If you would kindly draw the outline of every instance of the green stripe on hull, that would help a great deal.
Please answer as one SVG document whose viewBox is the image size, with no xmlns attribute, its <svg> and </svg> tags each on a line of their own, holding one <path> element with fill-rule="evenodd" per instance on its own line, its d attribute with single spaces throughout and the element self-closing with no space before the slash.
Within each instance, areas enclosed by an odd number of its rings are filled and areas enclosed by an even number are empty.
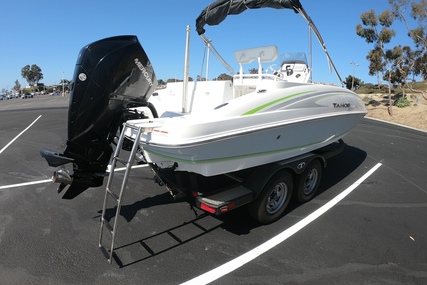
<svg viewBox="0 0 427 285">
<path fill-rule="evenodd" d="M 284 101 L 293 97 L 312 92 L 313 91 L 307 91 L 303 92 L 297 93 L 283 97 L 267 103 L 257 107 L 242 114 L 242 116 L 255 114 L 256 113 L 263 109 L 264 109 L 279 102 Z"/>
</svg>

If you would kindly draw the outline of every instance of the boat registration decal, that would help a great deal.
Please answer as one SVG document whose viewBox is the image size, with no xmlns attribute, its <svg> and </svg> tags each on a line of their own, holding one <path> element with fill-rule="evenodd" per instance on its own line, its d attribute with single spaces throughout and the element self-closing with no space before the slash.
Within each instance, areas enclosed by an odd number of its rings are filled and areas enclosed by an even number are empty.
<svg viewBox="0 0 427 285">
<path fill-rule="evenodd" d="M 312 92 L 313 91 L 304 91 L 306 92 L 301 92 L 286 96 L 275 100 L 262 105 L 257 107 L 242 114 L 242 116 L 255 114 L 261 110 L 266 108 L 277 103 L 288 99 L 294 97 Z"/>
</svg>

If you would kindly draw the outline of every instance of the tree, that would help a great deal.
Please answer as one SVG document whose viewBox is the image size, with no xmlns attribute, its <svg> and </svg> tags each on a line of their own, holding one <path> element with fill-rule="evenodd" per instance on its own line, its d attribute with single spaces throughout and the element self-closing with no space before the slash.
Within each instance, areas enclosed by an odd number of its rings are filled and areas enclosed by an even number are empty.
<svg viewBox="0 0 427 285">
<path fill-rule="evenodd" d="M 427 36 L 426 32 L 427 26 L 427 1 L 421 0 L 420 3 L 417 3 L 413 0 L 389 0 L 389 4 L 390 4 L 392 8 L 392 12 L 397 19 L 403 21 L 408 31 L 408 35 L 413 41 L 416 47 L 427 51 Z M 418 22 L 418 27 L 411 29 L 404 12 L 408 11 L 409 5 L 411 6 L 410 13 L 411 17 Z"/>
<path fill-rule="evenodd" d="M 173 78 L 171 78 L 167 80 L 167 83 L 172 82 L 180 82 L 184 81 L 179 79 Z"/>
<path fill-rule="evenodd" d="M 249 74 L 258 74 L 258 68 L 252 68 L 250 69 L 249 70 Z"/>
<path fill-rule="evenodd" d="M 19 93 L 21 89 L 21 85 L 18 80 L 15 80 L 15 84 L 13 88 L 13 91 L 14 89 L 16 93 Z"/>
<path fill-rule="evenodd" d="M 391 83 L 396 86 L 400 88 L 402 92 L 404 97 L 406 96 L 404 86 L 408 86 L 408 77 L 412 72 L 414 64 L 414 57 L 416 57 L 418 53 L 416 50 L 415 52 L 408 46 L 401 47 L 400 45 L 393 48 L 393 50 L 389 50 L 386 55 L 389 59 L 393 61 L 391 71 L 384 76 L 390 78 Z"/>
<path fill-rule="evenodd" d="M 223 73 L 219 75 L 215 80 L 221 81 L 228 80 L 232 80 L 233 78 L 233 77 L 224 73 Z"/>
<path fill-rule="evenodd" d="M 29 85 L 32 86 L 37 83 L 42 79 L 43 79 L 43 74 L 41 68 L 35 64 L 31 65 L 28 65 L 24 66 L 21 70 L 21 76 L 25 79 L 26 79 Z"/>
<path fill-rule="evenodd" d="M 407 68 L 402 70 L 401 66 L 399 71 L 402 76 L 406 76 L 404 80 L 410 90 L 416 93 L 420 93 L 425 100 L 427 100 L 427 90 L 414 89 L 412 84 L 415 80 L 415 76 L 420 76 L 427 80 L 427 1 L 422 0 L 418 2 L 411 0 L 389 0 L 389 4 L 391 5 L 393 14 L 396 18 L 404 23 L 408 31 L 408 35 L 412 40 L 415 46 L 414 50 L 407 46 L 403 48 L 403 53 L 400 61 Z M 418 26 L 414 28 L 411 28 L 407 19 L 406 11 L 410 11 L 410 17 L 417 21 Z M 412 82 L 408 82 L 406 77 L 412 75 Z"/>
<path fill-rule="evenodd" d="M 354 90 L 356 90 L 360 88 L 360 87 L 363 83 L 360 79 L 351 75 L 349 75 L 349 76 L 345 78 L 344 83 L 347 89 L 351 90 L 353 85 Z M 354 78 L 354 82 L 353 80 Z"/>
<path fill-rule="evenodd" d="M 378 83 L 380 86 L 381 73 L 385 71 L 386 65 L 384 61 L 385 51 L 385 44 L 390 43 L 391 39 L 396 35 L 395 31 L 389 28 L 393 22 L 394 18 L 392 13 L 387 10 L 376 16 L 374 9 L 361 14 L 362 25 L 361 23 L 356 26 L 356 32 L 360 37 L 364 38 L 367 43 L 373 43 L 374 47 L 368 54 L 367 58 L 370 62 L 369 69 L 369 75 L 377 75 Z"/>
<path fill-rule="evenodd" d="M 391 74 L 391 69 L 393 58 L 387 57 L 387 53 L 390 56 L 393 54 L 387 52 L 385 46 L 386 44 L 390 43 L 391 39 L 395 36 L 396 32 L 390 28 L 394 20 L 394 16 L 392 12 L 388 10 L 383 11 L 380 15 L 376 15 L 374 9 L 361 14 L 362 24 L 358 24 L 356 27 L 356 32 L 360 37 L 364 38 L 367 43 L 374 43 L 374 48 L 369 53 L 366 58 L 370 61 L 369 70 L 369 74 L 377 76 L 379 86 L 381 85 L 380 78 L 384 78 L 385 73 Z M 389 112 L 392 116 L 391 91 L 390 85 L 391 85 L 390 77 L 386 77 L 389 83 Z"/>
<path fill-rule="evenodd" d="M 63 92 L 68 91 L 70 91 L 72 83 L 72 81 L 65 79 L 61 79 L 61 80 L 59 84 L 63 87 Z"/>
<path fill-rule="evenodd" d="M 162 86 L 166 84 L 162 79 L 158 79 L 160 80 L 157 80 L 157 86 Z"/>
<path fill-rule="evenodd" d="M 403 63 L 402 58 L 403 50 L 400 46 L 396 46 L 390 50 L 386 50 L 385 54 L 385 58 L 386 62 L 389 67 L 385 73 L 383 79 L 389 82 L 388 88 L 389 86 L 389 94 L 391 94 L 391 85 L 400 84 L 404 83 L 406 77 L 407 71 L 406 73 L 406 68 L 403 67 Z"/>
</svg>

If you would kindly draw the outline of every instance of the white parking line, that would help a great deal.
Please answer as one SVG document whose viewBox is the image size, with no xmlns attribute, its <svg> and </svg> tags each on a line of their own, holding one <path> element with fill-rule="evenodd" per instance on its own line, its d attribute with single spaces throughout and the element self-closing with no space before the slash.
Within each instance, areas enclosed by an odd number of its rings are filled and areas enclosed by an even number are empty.
<svg viewBox="0 0 427 285">
<path fill-rule="evenodd" d="M 15 184 L 10 185 L 0 186 L 0 190 L 2 190 L 6 189 L 19 187 L 31 185 L 52 182 L 52 180 L 50 179 L 45 179 L 47 180 L 43 180 L 30 182 Z"/>
<path fill-rule="evenodd" d="M 52 182 L 52 179 L 45 179 L 47 180 L 42 180 L 15 184 L 0 186 L 0 190 L 3 190 L 11 188 L 21 187 L 31 185 L 46 183 Z M 136 166 L 132 166 L 132 169 L 146 167 L 149 165 L 134 165 Z M 127 168 L 124 167 L 122 168 L 116 168 L 115 171 L 123 171 Z M 106 171 L 109 172 L 109 170 Z"/>
<path fill-rule="evenodd" d="M 144 164 L 142 165 L 136 165 L 132 166 L 132 169 L 139 168 L 148 167 L 148 164 Z M 126 167 L 121 167 L 123 168 L 115 168 L 115 171 L 122 171 L 126 170 Z M 107 171 L 105 171 L 109 173 L 111 168 L 111 165 L 108 165 L 107 167 Z"/>
<path fill-rule="evenodd" d="M 352 192 L 355 188 L 361 184 L 383 164 L 379 163 L 369 171 L 352 185 L 320 208 L 302 220 L 271 239 L 248 252 L 214 269 L 210 271 L 181 284 L 182 285 L 198 285 L 207 284 L 214 281 L 248 263 L 256 258 L 284 241 L 318 218 L 334 206 Z"/>
<path fill-rule="evenodd" d="M 36 121 L 42 117 L 42 115 L 41 115 L 36 119 L 25 129 L 20 133 L 11 141 L 4 147 L 0 150 L 0 154 L 8 147 L 18 138 L 33 125 Z"/>
</svg>

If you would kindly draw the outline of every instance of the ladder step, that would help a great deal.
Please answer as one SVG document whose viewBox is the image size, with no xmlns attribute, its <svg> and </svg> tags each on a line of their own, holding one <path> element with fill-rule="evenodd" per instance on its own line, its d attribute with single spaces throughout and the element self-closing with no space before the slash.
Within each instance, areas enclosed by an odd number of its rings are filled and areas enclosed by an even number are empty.
<svg viewBox="0 0 427 285">
<path fill-rule="evenodd" d="M 119 200 L 119 196 L 113 192 L 109 189 L 107 187 L 106 191 L 118 202 Z"/>
<path fill-rule="evenodd" d="M 115 157 L 116 161 L 122 163 L 125 167 L 128 163 L 128 161 L 120 158 L 119 157 Z"/>
<path fill-rule="evenodd" d="M 107 249 L 102 245 L 100 243 L 99 247 L 103 255 L 104 255 L 110 265 L 112 262 L 112 257 L 113 259 L 112 252 L 109 253 Z"/>
<path fill-rule="evenodd" d="M 106 227 L 110 232 L 111 233 L 113 234 L 113 227 L 111 225 L 106 219 L 102 218 L 102 221 Z"/>
<path fill-rule="evenodd" d="M 100 244 L 99 247 L 102 253 L 108 261 L 110 263 L 111 263 L 110 260 L 110 255 L 108 251 L 104 246 Z"/>
</svg>

